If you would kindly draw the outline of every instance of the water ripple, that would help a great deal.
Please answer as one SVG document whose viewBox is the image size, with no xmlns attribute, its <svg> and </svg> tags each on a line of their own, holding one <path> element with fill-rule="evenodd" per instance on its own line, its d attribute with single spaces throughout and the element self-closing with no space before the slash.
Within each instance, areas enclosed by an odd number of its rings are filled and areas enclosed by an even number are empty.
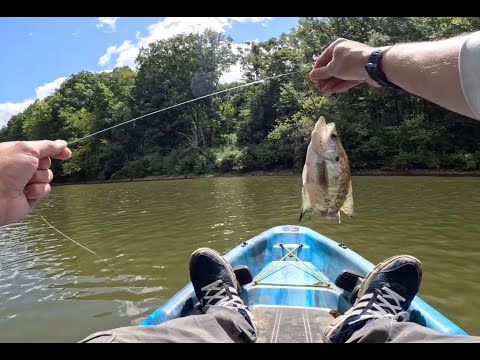
<svg viewBox="0 0 480 360">
<path fill-rule="evenodd" d="M 188 261 L 191 253 L 198 247 L 211 246 L 222 253 L 268 228 L 282 224 L 295 224 L 299 213 L 301 179 L 297 177 L 245 177 L 241 178 L 215 178 L 188 180 L 55 187 L 50 195 L 25 221 L 0 229 L 0 333 L 6 334 L 0 341 L 76 341 L 95 331 L 138 323 L 188 281 Z M 374 263 L 400 253 L 408 253 L 421 259 L 424 267 L 424 278 L 420 294 L 430 303 L 472 333 L 478 332 L 476 319 L 480 306 L 480 286 L 477 277 L 480 267 L 478 260 L 480 253 L 478 210 L 480 206 L 480 178 L 360 177 L 354 179 L 355 221 L 342 217 L 342 224 L 321 219 L 316 214 L 306 216 L 303 224 L 347 245 Z M 101 256 L 107 263 L 58 234 L 41 220 L 40 214 L 61 231 Z"/>
</svg>

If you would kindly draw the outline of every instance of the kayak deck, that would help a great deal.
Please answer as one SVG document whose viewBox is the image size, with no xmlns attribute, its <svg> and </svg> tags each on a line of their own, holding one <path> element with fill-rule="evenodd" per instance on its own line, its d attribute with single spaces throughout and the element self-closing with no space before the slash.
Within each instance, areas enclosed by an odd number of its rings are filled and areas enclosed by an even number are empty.
<svg viewBox="0 0 480 360">
<path fill-rule="evenodd" d="M 325 276 L 321 273 L 319 269 L 309 262 L 299 262 L 294 260 L 292 261 L 274 261 L 267 264 L 257 278 L 261 284 L 266 284 L 284 286 L 315 286 L 315 284 L 321 283 Z"/>
<path fill-rule="evenodd" d="M 325 328 L 334 318 L 329 312 L 323 309 L 313 308 L 287 307 L 279 306 L 257 306 L 252 312 L 258 328 L 257 343 L 322 343 L 322 335 Z"/>
<path fill-rule="evenodd" d="M 352 305 L 350 299 L 351 293 L 337 286 L 334 281 L 345 271 L 364 277 L 372 269 L 374 265 L 341 243 L 336 242 L 306 227 L 287 225 L 271 228 L 240 244 L 223 255 L 225 259 L 238 273 L 242 281 L 240 296 L 253 313 L 255 319 L 259 324 L 259 342 L 320 342 L 324 327 L 334 319 L 329 313 L 332 309 L 343 315 Z M 141 325 L 157 325 L 172 319 L 186 316 L 198 302 L 191 281 L 171 298 L 142 321 Z M 409 307 L 410 321 L 446 334 L 466 335 L 465 331 L 417 296 Z"/>
<path fill-rule="evenodd" d="M 258 326 L 257 343 L 321 343 L 324 329 L 334 319 L 327 309 L 311 307 L 266 305 L 253 306 L 252 314 Z M 256 286 L 266 290 L 263 294 L 264 298 L 271 291 L 280 291 L 284 286 L 305 287 L 312 289 L 324 283 L 325 276 L 312 262 L 300 260 L 296 255 L 289 256 L 284 254 L 277 255 L 280 260 L 265 263 L 263 268 L 255 278 Z M 282 245 L 286 251 L 293 252 L 299 249 L 295 246 Z M 263 288 L 266 284 L 270 291 Z"/>
</svg>

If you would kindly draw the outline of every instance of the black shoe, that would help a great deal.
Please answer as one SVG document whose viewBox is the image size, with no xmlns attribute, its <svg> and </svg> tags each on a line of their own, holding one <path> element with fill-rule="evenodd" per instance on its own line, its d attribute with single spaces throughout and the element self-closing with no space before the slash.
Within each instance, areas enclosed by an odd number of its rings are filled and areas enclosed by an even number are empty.
<svg viewBox="0 0 480 360">
<path fill-rule="evenodd" d="M 323 336 L 323 342 L 341 343 L 346 342 L 354 332 L 360 329 L 369 322 L 379 318 L 390 318 L 399 321 L 408 321 L 408 315 L 407 310 L 419 290 L 422 274 L 422 269 L 420 261 L 412 256 L 402 255 L 392 257 L 377 265 L 366 277 L 359 290 L 357 299 L 353 307 L 333 321 L 325 330 Z"/>
<path fill-rule="evenodd" d="M 218 252 L 212 249 L 206 248 L 200 248 L 191 255 L 190 264 L 190 278 L 202 310 L 206 307 L 212 305 L 224 306 L 232 308 L 242 314 L 246 319 L 256 330 L 256 326 L 253 321 L 252 315 L 238 294 L 237 280 L 232 268 Z"/>
</svg>

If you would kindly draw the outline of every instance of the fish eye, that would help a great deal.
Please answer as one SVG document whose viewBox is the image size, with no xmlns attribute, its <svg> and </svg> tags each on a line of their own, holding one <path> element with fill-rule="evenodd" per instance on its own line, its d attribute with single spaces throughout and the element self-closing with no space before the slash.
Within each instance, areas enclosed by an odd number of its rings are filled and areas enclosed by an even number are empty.
<svg viewBox="0 0 480 360">
<path fill-rule="evenodd" d="M 331 139 L 335 140 L 336 138 L 337 140 L 337 135 L 333 133 L 331 135 Z"/>
</svg>

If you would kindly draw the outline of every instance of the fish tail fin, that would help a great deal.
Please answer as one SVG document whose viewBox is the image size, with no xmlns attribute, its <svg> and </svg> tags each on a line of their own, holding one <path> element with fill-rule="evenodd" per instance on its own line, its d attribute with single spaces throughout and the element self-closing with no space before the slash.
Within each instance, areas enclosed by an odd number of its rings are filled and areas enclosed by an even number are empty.
<svg viewBox="0 0 480 360">
<path fill-rule="evenodd" d="M 302 207 L 300 213 L 299 217 L 298 222 L 302 222 L 301 221 L 303 217 L 306 212 L 306 209 L 305 211 Z"/>
<path fill-rule="evenodd" d="M 352 192 L 352 181 L 350 180 L 348 192 L 345 201 L 340 210 L 346 214 L 351 218 L 353 219 L 354 213 L 354 208 Z"/>
</svg>

